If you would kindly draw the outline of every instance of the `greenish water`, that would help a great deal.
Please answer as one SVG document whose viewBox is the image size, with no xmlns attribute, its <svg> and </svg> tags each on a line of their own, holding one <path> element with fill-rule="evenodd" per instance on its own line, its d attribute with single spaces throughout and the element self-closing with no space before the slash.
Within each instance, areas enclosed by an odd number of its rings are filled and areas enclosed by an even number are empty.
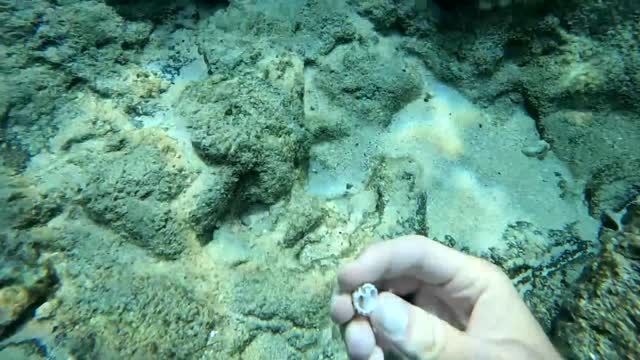
<svg viewBox="0 0 640 360">
<path fill-rule="evenodd" d="M 337 269 L 374 243 L 408 234 L 422 234 L 466 253 L 486 258 L 504 269 L 557 349 L 568 359 L 638 359 L 640 252 L 640 24 L 638 3 L 620 0 L 553 1 L 309 0 L 282 1 L 0 0 L 0 359 L 347 359 L 340 331 L 328 317 Z"/>
</svg>

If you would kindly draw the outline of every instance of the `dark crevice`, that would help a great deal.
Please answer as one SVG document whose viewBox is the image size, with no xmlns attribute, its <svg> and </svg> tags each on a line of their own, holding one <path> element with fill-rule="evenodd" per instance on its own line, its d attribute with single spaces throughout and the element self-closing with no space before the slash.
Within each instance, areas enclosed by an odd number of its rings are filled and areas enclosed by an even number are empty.
<svg viewBox="0 0 640 360">
<path fill-rule="evenodd" d="M 513 62 L 519 65 L 522 63 L 523 59 L 526 59 L 529 55 L 531 45 L 526 41 L 522 39 L 509 39 L 503 46 L 503 55 L 505 60 Z"/>
<path fill-rule="evenodd" d="M 378 186 L 375 187 L 376 195 L 376 207 L 375 205 L 376 213 L 380 216 L 378 217 L 382 217 L 384 213 L 386 205 L 386 203 L 384 199 L 384 193 L 382 189 Z"/>
<path fill-rule="evenodd" d="M 420 192 L 417 199 L 416 220 L 417 222 L 414 230 L 415 230 L 416 234 L 424 236 L 428 236 L 429 228 L 427 222 L 427 203 L 428 201 L 426 192 Z"/>
<path fill-rule="evenodd" d="M 417 298 L 417 293 L 415 292 L 411 293 L 409 293 L 401 296 L 401 298 L 410 303 L 415 304 L 416 296 Z"/>
<path fill-rule="evenodd" d="M 619 226 L 617 222 L 606 212 L 601 213 L 601 223 L 603 227 L 616 231 L 620 230 L 619 229 Z"/>
<path fill-rule="evenodd" d="M 524 109 L 529 117 L 531 117 L 534 121 L 536 130 L 539 136 L 539 138 L 547 141 L 550 143 L 553 141 L 548 135 L 545 127 L 542 122 L 542 115 L 539 110 L 531 100 L 527 94 L 523 94 L 522 99 L 523 97 L 523 105 Z"/>
<path fill-rule="evenodd" d="M 126 19 L 136 21 L 145 20 L 149 20 L 156 24 L 166 22 L 174 19 L 175 15 L 189 5 L 193 5 L 197 10 L 195 20 L 205 17 L 218 11 L 227 8 L 231 3 L 227 0 L 197 0 L 178 2 L 171 0 L 106 0 L 106 3 L 114 8 L 119 15 Z"/>
</svg>

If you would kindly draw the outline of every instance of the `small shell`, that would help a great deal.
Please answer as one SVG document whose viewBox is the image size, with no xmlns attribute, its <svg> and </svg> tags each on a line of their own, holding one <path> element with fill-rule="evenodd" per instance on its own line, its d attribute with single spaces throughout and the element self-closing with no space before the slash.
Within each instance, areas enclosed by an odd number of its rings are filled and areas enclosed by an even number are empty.
<svg viewBox="0 0 640 360">
<path fill-rule="evenodd" d="M 377 302 L 378 290 L 374 285 L 369 283 L 365 283 L 352 293 L 352 299 L 353 305 L 357 313 L 362 316 L 368 317 L 372 313 L 376 306 Z"/>
<path fill-rule="evenodd" d="M 536 143 L 530 146 L 525 147 L 521 150 L 523 154 L 529 157 L 536 157 L 539 159 L 543 159 L 551 147 L 549 143 L 543 140 L 541 140 Z"/>
</svg>

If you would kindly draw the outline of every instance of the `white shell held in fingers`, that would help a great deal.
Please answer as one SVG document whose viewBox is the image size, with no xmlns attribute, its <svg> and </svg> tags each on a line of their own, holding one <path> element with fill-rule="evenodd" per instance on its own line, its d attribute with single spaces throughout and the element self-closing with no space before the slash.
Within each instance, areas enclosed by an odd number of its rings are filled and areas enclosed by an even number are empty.
<svg viewBox="0 0 640 360">
<path fill-rule="evenodd" d="M 372 313 L 376 306 L 377 302 L 378 290 L 374 285 L 369 283 L 365 283 L 352 293 L 352 299 L 353 305 L 357 313 L 362 316 L 368 317 Z"/>
</svg>

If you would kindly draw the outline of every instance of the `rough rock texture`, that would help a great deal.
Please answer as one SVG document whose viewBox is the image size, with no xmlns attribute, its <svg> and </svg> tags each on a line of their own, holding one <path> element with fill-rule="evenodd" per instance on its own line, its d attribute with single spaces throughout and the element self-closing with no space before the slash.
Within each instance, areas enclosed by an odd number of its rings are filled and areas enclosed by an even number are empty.
<svg viewBox="0 0 640 360">
<path fill-rule="evenodd" d="M 595 182 L 615 182 L 618 186 L 612 197 L 629 201 L 633 196 L 639 167 L 619 167 L 621 171 L 604 177 L 600 169 L 614 166 L 617 161 L 632 162 L 640 158 L 636 149 L 640 127 L 637 111 L 640 100 L 640 59 L 637 41 L 629 41 L 640 36 L 635 6 L 632 2 L 618 1 L 548 2 L 532 2 L 519 7 L 499 9 L 493 1 L 484 2 L 495 11 L 478 11 L 475 2 L 436 2 L 427 15 L 412 1 L 386 1 L 355 1 L 356 7 L 363 16 L 369 17 L 378 27 L 387 31 L 398 31 L 412 36 L 404 38 L 403 49 L 417 57 L 442 80 L 459 85 L 467 95 L 480 102 L 493 103 L 504 96 L 519 101 L 537 121 L 540 134 L 558 156 L 568 162 L 574 172 L 587 181 L 592 177 L 600 177 Z M 596 218 L 602 210 L 624 206 L 624 200 L 604 205 L 591 205 Z"/>
<path fill-rule="evenodd" d="M 556 320 L 563 310 L 563 304 L 566 298 L 572 296 L 573 292 L 572 286 L 580 277 L 585 269 L 596 257 L 597 250 L 592 242 L 581 238 L 573 227 L 569 225 L 566 229 L 550 230 L 539 229 L 533 224 L 522 221 L 509 226 L 501 238 L 507 246 L 500 249 L 494 248 L 482 253 L 474 253 L 467 248 L 461 247 L 455 239 L 449 236 L 439 241 L 463 252 L 485 258 L 502 268 L 511 279 L 527 305 L 546 332 L 550 332 L 554 327 Z"/>
<path fill-rule="evenodd" d="M 26 179 L 15 175 L 12 171 L 2 168 L 0 175 L 1 186 L 0 191 L 0 201 L 4 207 L 0 215 L 0 337 L 23 324 L 35 307 L 45 301 L 55 290 L 58 280 L 50 260 L 42 255 L 56 249 L 55 238 L 50 232 L 39 227 L 59 214 L 63 209 L 57 202 L 63 196 L 55 192 L 40 191 Z"/>
<path fill-rule="evenodd" d="M 306 292 L 293 285 L 298 282 L 302 283 L 303 279 L 298 277 L 294 274 L 285 271 L 261 273 L 256 272 L 252 274 L 245 273 L 241 270 L 236 274 L 243 279 L 231 280 L 235 285 L 236 296 L 232 305 L 239 313 L 252 318 L 257 323 L 253 326 L 261 327 L 260 322 L 273 323 L 275 327 L 282 326 L 277 323 L 291 323 L 294 327 L 305 328 L 313 328 L 324 324 L 327 320 L 325 314 L 319 313 L 314 309 L 324 308 L 329 300 L 330 294 L 327 288 L 318 287 L 308 288 Z M 286 302 L 283 297 L 286 294 L 297 294 Z M 284 277 L 292 279 L 292 281 L 282 282 L 276 280 Z M 274 297 L 280 297 L 280 301 L 275 300 Z M 265 280 L 271 286 L 265 286 Z"/>
<path fill-rule="evenodd" d="M 561 110 L 542 118 L 540 124 L 544 137 L 548 139 L 553 149 L 565 160 L 576 174 L 587 179 L 584 195 L 593 217 L 598 217 L 607 210 L 619 211 L 638 194 L 640 187 L 640 156 L 637 150 L 637 145 L 640 141 L 640 122 L 636 115 L 626 112 L 605 111 L 601 112 Z"/>
<path fill-rule="evenodd" d="M 203 180 L 199 189 L 192 193 L 187 194 L 187 198 L 186 203 L 190 206 L 186 207 L 187 221 L 192 227 L 200 241 L 205 243 L 211 240 L 212 234 L 217 225 L 224 217 L 232 202 L 236 190 L 236 186 L 238 179 L 233 169 L 222 167 L 223 168 L 213 169 L 200 175 Z"/>
<path fill-rule="evenodd" d="M 248 54 L 258 56 L 262 50 L 275 44 L 294 51 L 302 57 L 305 63 L 316 63 L 320 57 L 329 53 L 338 45 L 351 42 L 358 38 L 356 28 L 348 14 L 348 8 L 341 2 L 322 0 L 310 0 L 308 1 L 294 1 L 283 3 L 270 1 L 259 3 L 234 2 L 226 9 L 207 19 L 200 46 L 210 65 L 222 63 L 238 65 L 242 63 L 253 63 L 246 60 Z M 205 40 L 212 37 L 221 38 L 221 47 Z M 242 34 L 240 39 L 229 34 Z"/>
<path fill-rule="evenodd" d="M 305 201 L 290 202 L 288 207 L 283 212 L 283 216 L 286 216 L 289 224 L 284 234 L 282 241 L 282 245 L 286 248 L 305 245 L 305 236 L 310 233 L 321 224 L 325 215 L 320 202 L 318 199 L 310 198 Z"/>
<path fill-rule="evenodd" d="M 637 290 L 640 286 L 640 213 L 638 209 L 640 198 L 627 208 L 625 225 L 622 231 L 618 232 L 606 229 L 602 235 L 603 249 L 580 283 L 574 295 L 566 298 L 562 314 L 553 331 L 553 338 L 568 359 L 600 358 L 613 359 L 634 359 L 640 356 L 640 340 L 638 336 L 640 329 L 640 296 Z"/>
<path fill-rule="evenodd" d="M 91 86 L 96 84 L 101 75 L 100 64 L 107 63 L 113 64 L 105 71 L 110 71 L 127 62 L 133 51 L 143 45 L 151 30 L 148 24 L 131 22 L 125 26 L 124 22 L 112 9 L 101 2 L 95 1 L 68 2 L 61 6 L 52 6 L 48 1 L 31 1 L 27 2 L 1 1 L 0 21 L 5 26 L 1 40 L 3 46 L 0 58 L 0 71 L 5 77 L 0 86 L 0 140 L 3 144 L 2 150 L 6 163 L 16 169 L 23 169 L 27 158 L 46 148 L 48 139 L 56 130 L 56 122 L 53 116 L 55 109 L 69 99 L 68 90 L 86 85 Z"/>
<path fill-rule="evenodd" d="M 9 174 L 2 174 L 0 178 L 4 181 L 6 186 L 1 192 L 0 198 L 2 202 L 6 207 L 0 216 L 0 225 L 17 229 L 27 229 L 35 226 L 44 224 L 62 212 L 63 208 L 61 201 L 62 194 L 54 191 L 48 192 L 39 191 L 36 187 L 22 179 L 13 182 Z"/>
<path fill-rule="evenodd" d="M 528 6 L 541 4 L 545 0 L 479 0 L 477 3 L 478 8 L 482 10 L 490 10 L 502 8 L 506 8 L 516 6 L 528 5 Z"/>
<path fill-rule="evenodd" d="M 0 357 L 4 357 L 8 359 L 40 359 L 44 360 L 47 358 L 45 353 L 34 343 L 23 343 L 6 349 L 0 350 Z"/>
<path fill-rule="evenodd" d="M 417 0 L 419 1 L 395 0 L 352 0 L 353 5 L 358 14 L 368 19 L 372 22 L 376 29 L 384 33 L 399 30 L 410 33 L 419 30 L 424 31 L 431 26 L 439 7 L 431 1 Z"/>
<path fill-rule="evenodd" d="M 602 165 L 594 170 L 594 174 L 590 179 L 586 186 L 585 197 L 589 204 L 590 212 L 595 216 L 599 216 L 607 210 L 618 211 L 622 210 L 627 203 L 635 196 L 640 193 L 640 159 L 626 160 L 621 159 L 608 164 Z"/>
<path fill-rule="evenodd" d="M 90 171 L 89 185 L 85 192 L 86 209 L 93 220 L 115 230 L 130 241 L 149 250 L 153 254 L 168 258 L 176 258 L 185 248 L 170 202 L 185 188 L 189 176 L 180 162 L 180 154 L 168 143 L 154 143 L 164 139 L 155 137 L 153 132 L 144 131 L 136 136 L 147 137 L 142 143 L 127 146 L 123 143 L 121 148 L 97 158 Z"/>
<path fill-rule="evenodd" d="M 50 246 L 51 239 L 46 231 L 31 230 L 14 233 L 0 233 L 0 258 L 2 265 L 0 269 L 0 337 L 21 325 L 30 316 L 30 312 L 47 299 L 55 290 L 58 280 L 52 266 L 52 262 L 45 258 L 40 257 Z"/>
<path fill-rule="evenodd" d="M 206 299 L 186 280 L 194 275 L 177 270 L 171 272 L 153 270 L 157 263 L 150 261 L 140 249 L 128 244 L 118 244 L 119 239 L 111 233 L 101 231 L 99 227 L 87 221 L 75 223 L 69 222 L 54 229 L 61 238 L 60 242 L 71 252 L 66 255 L 75 257 L 74 261 L 57 260 L 62 285 L 56 297 L 62 301 L 56 310 L 54 318 L 59 327 L 56 333 L 56 342 L 47 344 L 50 349 L 64 349 L 74 356 L 82 358 L 123 358 L 144 359 L 149 357 L 172 358 L 189 358 L 200 353 L 207 344 L 210 331 L 220 327 L 221 318 L 216 313 L 216 301 L 215 294 L 210 293 Z M 82 282 L 73 281 L 79 276 L 86 280 Z"/>
<path fill-rule="evenodd" d="M 399 57 L 391 56 L 378 51 L 373 46 L 361 50 L 358 45 L 350 45 L 338 52 L 336 61 L 320 67 L 318 77 L 318 87 L 325 92 L 331 101 L 360 118 L 385 126 L 391 122 L 391 116 L 405 105 L 420 95 L 422 88 L 421 76 L 416 68 L 405 62 Z"/>
<path fill-rule="evenodd" d="M 421 167 L 409 158 L 396 158 L 378 159 L 378 163 L 374 166 L 368 187 L 377 194 L 376 211 L 380 217 L 375 233 L 380 239 L 390 239 L 401 235 L 414 234 L 428 236 L 427 215 L 427 204 L 428 200 L 427 193 L 420 187 Z"/>
<path fill-rule="evenodd" d="M 504 234 L 503 239 L 507 244 L 507 250 L 492 249 L 489 254 L 481 254 L 501 267 L 513 281 L 516 287 L 535 316 L 548 333 L 553 327 L 554 323 L 561 311 L 563 301 L 571 295 L 571 285 L 575 283 L 582 273 L 583 269 L 594 259 L 597 250 L 587 239 L 582 239 L 571 226 L 558 230 L 539 230 L 532 223 L 520 222 L 510 226 Z"/>
<path fill-rule="evenodd" d="M 156 1 L 92 0 L 27 1 L 0 0 L 0 195 L 0 359 L 138 359 L 161 358 L 184 359 L 237 358 L 346 359 L 340 333 L 327 316 L 336 268 L 374 241 L 411 233 L 428 234 L 429 199 L 422 167 L 406 156 L 372 158 L 379 149 L 372 139 L 383 133 L 396 112 L 420 95 L 428 72 L 456 87 L 481 106 L 523 107 L 536 119 L 540 137 L 551 146 L 546 157 L 560 156 L 584 185 L 578 196 L 588 201 L 593 216 L 609 213 L 609 226 L 622 232 L 603 231 L 603 250 L 594 239 L 582 239 L 572 226 L 549 231 L 529 222 L 512 223 L 502 237 L 506 247 L 479 254 L 504 267 L 535 314 L 570 358 L 635 356 L 638 315 L 637 242 L 638 204 L 626 204 L 638 192 L 638 41 L 638 20 L 627 1 L 540 2 L 506 1 L 461 2 L 400 0 L 336 1 L 332 0 Z M 312 145 L 349 176 L 335 196 L 325 198 L 307 193 L 307 181 L 313 173 L 306 158 Z M 438 239 L 458 248 L 462 239 Z M 620 221 L 612 211 L 628 209 Z M 576 196 L 566 183 L 563 196 Z"/>
<path fill-rule="evenodd" d="M 543 118 L 540 124 L 543 128 L 544 134 L 551 139 L 552 146 L 557 149 L 575 171 L 582 175 L 586 175 L 604 166 L 608 166 L 617 160 L 632 162 L 638 158 L 633 144 L 640 141 L 640 129 L 636 119 L 630 114 L 607 112 L 603 113 L 586 111 L 561 110 Z M 630 173 L 630 169 L 621 172 L 626 175 Z"/>
<path fill-rule="evenodd" d="M 187 0 L 165 0 L 143 1 L 117 0 L 105 0 L 105 3 L 113 8 L 119 15 L 128 20 L 142 20 L 147 21 L 151 20 L 155 23 L 169 22 L 177 20 L 179 12 L 190 8 L 194 8 L 203 13 L 207 13 L 224 8 L 230 4 L 225 0 L 215 0 L 199 2 L 194 2 Z"/>
<path fill-rule="evenodd" d="M 183 112 L 191 122 L 193 131 L 192 138 L 193 146 L 203 159 L 211 164 L 231 166 L 237 171 L 241 196 L 252 202 L 273 203 L 290 189 L 294 180 L 294 168 L 306 156 L 306 132 L 302 126 L 303 112 L 299 85 L 289 91 L 276 87 L 267 80 L 254 75 L 249 75 L 222 81 L 214 78 L 192 86 L 185 94 L 185 98 L 193 98 L 195 104 L 185 105 Z"/>
</svg>

